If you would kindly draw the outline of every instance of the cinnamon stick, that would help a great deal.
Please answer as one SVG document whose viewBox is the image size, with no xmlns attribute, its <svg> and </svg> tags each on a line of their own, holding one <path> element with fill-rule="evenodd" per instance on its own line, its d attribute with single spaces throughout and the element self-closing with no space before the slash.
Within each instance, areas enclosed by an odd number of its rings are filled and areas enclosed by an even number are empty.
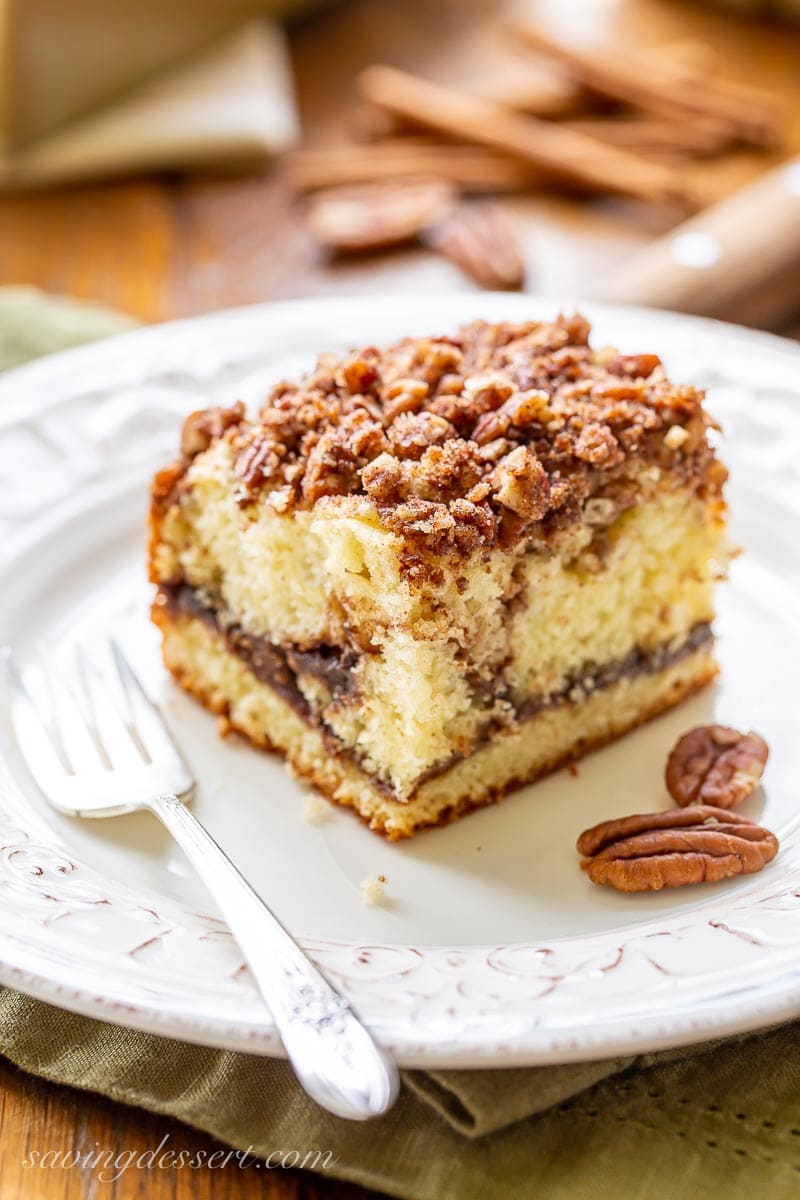
<svg viewBox="0 0 800 1200">
<path fill-rule="evenodd" d="M 758 91 L 721 81 L 661 56 L 614 50 L 610 48 L 583 50 L 552 38 L 536 25 L 527 21 L 515 21 L 512 28 L 529 46 L 564 66 L 576 81 L 600 93 L 657 115 L 672 118 L 679 116 L 702 124 L 705 129 L 760 146 L 774 146 L 780 139 L 780 119 L 772 98 Z"/>
<path fill-rule="evenodd" d="M 708 155 L 717 153 L 725 147 L 727 139 L 717 131 L 693 124 L 685 120 L 669 120 L 665 118 L 648 117 L 590 118 L 569 121 L 569 127 L 580 132 L 645 156 L 651 153 L 669 153 L 691 155 Z"/>
<path fill-rule="evenodd" d="M 753 85 L 711 74 L 699 59 L 695 61 L 658 54 L 657 49 L 639 53 L 638 59 L 645 71 L 654 58 L 661 58 L 662 70 L 666 70 L 678 86 L 688 80 L 692 87 L 699 88 L 701 92 L 713 91 L 737 107 L 738 111 L 760 114 L 765 121 L 771 123 L 771 133 L 777 145 L 781 140 L 783 120 L 785 116 L 780 103 L 772 93 Z"/>
<path fill-rule="evenodd" d="M 408 138 L 367 145 L 355 145 L 294 152 L 284 160 L 284 175 L 290 186 L 299 191 L 311 191 L 344 185 L 412 178 L 434 178 L 448 181 L 464 191 L 482 193 L 526 190 L 540 183 L 543 176 L 534 167 L 514 157 L 481 147 L 454 144 L 445 145 Z"/>
<path fill-rule="evenodd" d="M 531 79 L 515 75 L 507 79 L 494 79 L 482 86 L 475 86 L 475 93 L 485 98 L 540 118 L 552 120 L 576 115 L 599 106 L 596 97 L 592 98 L 580 84 L 565 76 L 552 84 L 537 78 Z"/>
<path fill-rule="evenodd" d="M 451 136 L 498 149 L 541 168 L 553 177 L 572 180 L 601 191 L 661 202 L 673 202 L 692 207 L 697 202 L 672 171 L 578 131 L 517 113 L 497 103 L 428 81 L 391 67 L 376 65 L 365 70 L 359 78 L 360 91 L 365 98 L 380 107 Z"/>
<path fill-rule="evenodd" d="M 577 115 L 597 109 L 607 110 L 609 106 L 607 101 L 594 95 L 562 73 L 554 80 L 517 74 L 511 78 L 493 79 L 473 89 L 477 94 L 494 101 L 544 119 L 555 120 Z M 390 137 L 419 133 L 420 125 L 412 120 L 365 103 L 354 111 L 351 123 L 352 131 L 358 140 L 375 141 Z"/>
<path fill-rule="evenodd" d="M 655 57 L 697 72 L 708 72 L 716 69 L 719 63 L 719 56 L 716 50 L 708 43 L 698 38 L 684 37 L 649 48 L 644 52 L 648 58 Z"/>
</svg>

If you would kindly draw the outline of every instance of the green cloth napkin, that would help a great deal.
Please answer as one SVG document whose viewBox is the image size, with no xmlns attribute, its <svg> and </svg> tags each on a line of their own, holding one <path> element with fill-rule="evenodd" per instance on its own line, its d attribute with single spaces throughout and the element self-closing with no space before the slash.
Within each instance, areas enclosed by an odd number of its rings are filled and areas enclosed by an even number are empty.
<svg viewBox="0 0 800 1200">
<path fill-rule="evenodd" d="M 724 1194 L 726 1200 L 795 1200 L 800 1194 L 800 1025 L 788 1025 L 754 1035 L 682 1050 L 575 1065 L 495 1071 L 405 1071 L 399 1102 L 387 1116 L 366 1126 L 344 1122 L 320 1110 L 302 1093 L 285 1062 L 194 1046 L 118 1027 L 60 1010 L 9 989 L 0 989 L 0 1052 L 27 1072 L 179 1119 L 235 1147 L 265 1157 L 278 1151 L 331 1151 L 320 1172 L 412 1200 L 684 1200 Z M 0 290 L 0 367 L 129 325 L 126 319 L 16 289 Z"/>
<path fill-rule="evenodd" d="M 16 366 L 36 357 L 120 332 L 133 327 L 135 323 L 133 319 L 95 305 L 46 295 L 33 288 L 25 287 L 0 287 L 0 371 Z"/>
<path fill-rule="evenodd" d="M 344 1122 L 318 1109 L 301 1091 L 285 1062 L 192 1046 L 83 1018 L 3 988 L 0 992 L 0 1051 L 26 1071 L 180 1119 L 237 1148 L 265 1157 L 282 1150 L 333 1152 L 323 1173 L 414 1200 L 696 1200 L 700 1195 L 736 1200 L 795 1200 L 800 1193 L 800 1053 L 795 1025 L 689 1052 L 529 1070 L 404 1072 L 400 1099 L 388 1116 L 367 1125 Z"/>
</svg>

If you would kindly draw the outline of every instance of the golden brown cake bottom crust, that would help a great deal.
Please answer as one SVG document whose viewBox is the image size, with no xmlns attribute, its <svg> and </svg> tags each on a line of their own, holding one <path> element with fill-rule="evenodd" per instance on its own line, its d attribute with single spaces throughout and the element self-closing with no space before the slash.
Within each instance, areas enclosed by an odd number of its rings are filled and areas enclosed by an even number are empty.
<svg viewBox="0 0 800 1200">
<path fill-rule="evenodd" d="M 162 631 L 164 660 L 179 684 L 260 748 L 282 752 L 292 770 L 310 782 L 330 801 L 351 808 L 374 830 L 394 840 L 412 835 L 418 829 L 444 824 L 476 808 L 496 802 L 513 789 L 537 779 L 607 743 L 675 705 L 710 682 L 718 671 L 709 644 L 661 670 L 620 680 L 576 704 L 568 701 L 541 710 L 511 730 L 499 732 L 492 740 L 422 784 L 407 802 L 394 798 L 382 782 L 370 776 L 347 752 L 338 751 L 331 737 L 305 719 L 229 650 L 220 634 L 205 620 L 155 607 L 153 616 Z"/>
</svg>

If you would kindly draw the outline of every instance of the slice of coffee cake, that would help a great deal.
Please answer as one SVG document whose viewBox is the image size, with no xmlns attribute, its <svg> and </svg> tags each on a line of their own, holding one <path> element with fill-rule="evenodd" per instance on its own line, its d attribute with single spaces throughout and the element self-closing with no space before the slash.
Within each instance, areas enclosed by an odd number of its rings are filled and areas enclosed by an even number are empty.
<svg viewBox="0 0 800 1200">
<path fill-rule="evenodd" d="M 474 323 L 452 337 L 406 340 L 382 351 L 371 348 L 341 358 L 323 357 L 305 380 L 277 385 L 254 420 L 240 407 L 196 413 L 185 422 L 180 461 L 155 477 L 152 503 L 151 578 L 159 586 L 152 616 L 163 632 L 164 659 L 180 684 L 260 746 L 277 749 L 330 799 L 352 807 L 375 829 L 395 839 L 457 816 L 625 732 L 706 684 L 715 674 L 711 632 L 713 584 L 725 567 L 724 470 L 709 444 L 701 392 L 670 383 L 654 355 L 623 356 L 590 349 L 588 323 L 578 316 L 515 325 Z"/>
</svg>

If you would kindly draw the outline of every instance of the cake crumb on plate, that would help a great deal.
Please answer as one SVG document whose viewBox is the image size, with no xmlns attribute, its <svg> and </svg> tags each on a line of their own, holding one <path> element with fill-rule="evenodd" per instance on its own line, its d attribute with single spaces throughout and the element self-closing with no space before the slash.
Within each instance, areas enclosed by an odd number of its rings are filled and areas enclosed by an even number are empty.
<svg viewBox="0 0 800 1200">
<path fill-rule="evenodd" d="M 371 873 L 361 881 L 359 886 L 362 902 L 369 907 L 380 906 L 384 902 L 386 888 L 388 881 L 386 876 L 382 874 L 378 875 Z"/>
<path fill-rule="evenodd" d="M 309 824 L 314 825 L 319 824 L 324 821 L 330 812 L 330 804 L 318 794 L 314 792 L 307 792 L 304 797 L 303 804 L 303 820 Z"/>
</svg>

